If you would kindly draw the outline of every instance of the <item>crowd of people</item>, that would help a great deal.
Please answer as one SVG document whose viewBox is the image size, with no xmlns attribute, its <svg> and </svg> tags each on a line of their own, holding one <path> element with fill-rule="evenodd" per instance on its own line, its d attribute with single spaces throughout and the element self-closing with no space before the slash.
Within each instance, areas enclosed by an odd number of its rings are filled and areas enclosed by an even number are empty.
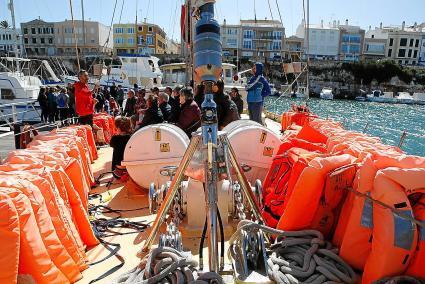
<svg viewBox="0 0 425 284">
<path fill-rule="evenodd" d="M 178 126 L 189 136 L 201 126 L 201 110 L 205 95 L 205 87 L 202 83 L 193 88 L 189 86 L 172 88 L 167 86 L 162 92 L 156 86 L 148 91 L 135 84 L 133 88 L 127 90 L 126 99 L 124 90 L 120 84 L 102 88 L 97 84 L 92 91 L 88 85 L 89 77 L 85 70 L 81 70 L 78 75 L 79 81 L 65 89 L 58 88 L 44 89 L 40 92 L 39 101 L 42 108 L 43 118 L 51 122 L 57 119 L 63 119 L 75 113 L 78 117 L 81 124 L 93 125 L 93 115 L 97 112 L 105 112 L 116 117 L 115 121 L 119 133 L 111 141 L 111 145 L 118 154 L 114 154 L 114 163 L 119 165 L 124 147 L 131 134 L 143 127 L 154 124 L 167 122 Z M 232 88 L 228 94 L 225 91 L 223 80 L 219 79 L 212 87 L 213 98 L 217 106 L 218 129 L 221 130 L 231 122 L 239 119 L 244 109 L 244 102 L 237 88 Z M 262 124 L 261 114 L 264 97 L 270 94 L 270 86 L 262 74 L 264 66 L 260 63 L 256 63 L 252 69 L 253 76 L 246 87 L 249 118 Z"/>
</svg>

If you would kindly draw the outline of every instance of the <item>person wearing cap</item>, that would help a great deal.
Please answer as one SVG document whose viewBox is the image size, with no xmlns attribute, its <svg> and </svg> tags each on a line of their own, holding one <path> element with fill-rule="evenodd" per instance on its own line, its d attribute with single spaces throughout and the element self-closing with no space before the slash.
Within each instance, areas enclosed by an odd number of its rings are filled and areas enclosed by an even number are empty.
<svg viewBox="0 0 425 284">
<path fill-rule="evenodd" d="M 201 111 L 194 99 L 192 88 L 186 87 L 181 90 L 180 98 L 181 111 L 178 120 L 177 124 L 190 138 L 193 131 L 200 127 L 201 123 Z"/>
<path fill-rule="evenodd" d="M 88 85 L 89 75 L 85 70 L 81 70 L 78 75 L 79 81 L 74 84 L 75 94 L 75 111 L 79 116 L 79 120 L 80 124 L 83 124 L 93 126 L 93 121 L 94 107 L 97 100 L 93 98 L 93 94 Z"/>
</svg>

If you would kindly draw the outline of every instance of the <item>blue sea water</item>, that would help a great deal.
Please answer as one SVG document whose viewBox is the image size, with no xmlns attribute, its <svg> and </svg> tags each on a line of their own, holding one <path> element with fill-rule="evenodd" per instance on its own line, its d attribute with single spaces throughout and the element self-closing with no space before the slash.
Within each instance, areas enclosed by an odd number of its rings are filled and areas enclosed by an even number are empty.
<svg viewBox="0 0 425 284">
<path fill-rule="evenodd" d="M 342 122 L 347 129 L 363 132 L 366 126 L 366 133 L 372 136 L 379 137 L 385 144 L 398 146 L 403 131 L 407 131 L 407 135 L 401 148 L 408 154 L 414 155 L 425 156 L 425 105 L 389 104 L 351 101 L 347 100 L 334 100 L 330 101 L 312 98 L 308 100 L 291 99 L 287 98 L 267 97 L 265 104 L 265 108 L 269 111 L 280 114 L 285 111 L 289 110 L 293 103 L 299 104 L 307 102 L 308 105 L 313 112 L 323 118 L 333 119 Z"/>
</svg>

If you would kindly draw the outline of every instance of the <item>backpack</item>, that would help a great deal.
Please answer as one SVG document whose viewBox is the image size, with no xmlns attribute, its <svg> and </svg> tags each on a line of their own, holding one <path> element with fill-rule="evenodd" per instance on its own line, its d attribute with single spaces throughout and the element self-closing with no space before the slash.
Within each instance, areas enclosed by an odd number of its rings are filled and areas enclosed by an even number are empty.
<svg viewBox="0 0 425 284">
<path fill-rule="evenodd" d="M 66 104 L 65 95 L 61 93 L 62 94 L 59 94 L 57 98 L 57 102 L 58 108 L 65 108 Z"/>
</svg>

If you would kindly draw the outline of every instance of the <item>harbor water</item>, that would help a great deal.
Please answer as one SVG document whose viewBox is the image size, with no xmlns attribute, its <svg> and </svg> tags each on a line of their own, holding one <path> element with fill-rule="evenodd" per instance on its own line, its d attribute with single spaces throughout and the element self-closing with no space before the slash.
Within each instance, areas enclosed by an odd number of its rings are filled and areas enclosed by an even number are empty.
<svg viewBox="0 0 425 284">
<path fill-rule="evenodd" d="M 342 122 L 347 129 L 361 132 L 365 131 L 368 135 L 379 137 L 385 144 L 398 146 L 401 136 L 405 130 L 407 135 L 402 146 L 402 150 L 411 155 L 416 155 L 425 156 L 425 106 L 421 105 L 391 104 L 352 101 L 348 100 L 323 100 L 314 98 L 307 100 L 271 97 L 267 97 L 265 103 L 265 109 L 274 113 L 280 114 L 290 109 L 292 104 L 301 104 L 306 102 L 313 112 L 323 118 L 327 118 Z"/>
</svg>

